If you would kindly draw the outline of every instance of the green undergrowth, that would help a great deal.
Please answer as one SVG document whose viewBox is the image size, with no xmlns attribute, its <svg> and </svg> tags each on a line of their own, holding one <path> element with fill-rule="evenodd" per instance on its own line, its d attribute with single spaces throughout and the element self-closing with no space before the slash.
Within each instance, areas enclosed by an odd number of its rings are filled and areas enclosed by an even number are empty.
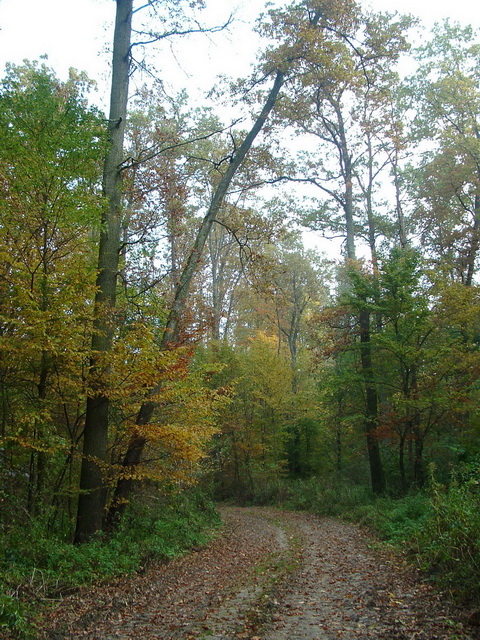
<svg viewBox="0 0 480 640">
<path fill-rule="evenodd" d="M 32 520 L 27 528 L 12 528 L 4 532 L 0 554 L 0 637 L 9 634 L 13 638 L 35 638 L 34 619 L 47 600 L 55 599 L 84 585 L 101 583 L 116 576 L 128 574 L 137 570 L 147 561 L 154 559 L 169 559 L 182 555 L 193 547 L 206 544 L 221 521 L 211 500 L 199 492 L 191 492 L 172 496 L 167 500 L 130 509 L 119 530 L 108 539 L 99 538 L 87 544 L 76 545 L 47 533 L 41 521 Z"/>
<path fill-rule="evenodd" d="M 273 505 L 292 510 L 300 510 L 313 512 L 319 515 L 330 516 L 341 516 L 360 506 L 373 503 L 375 498 L 370 490 L 366 487 L 332 479 L 326 481 L 322 478 L 312 477 L 307 479 L 281 479 L 263 484 L 257 487 L 254 498 L 249 502 L 253 504 L 266 505 Z"/>
<path fill-rule="evenodd" d="M 432 478 L 426 490 L 398 498 L 386 497 L 367 500 L 364 504 L 351 502 L 349 507 L 338 515 L 368 527 L 383 541 L 403 552 L 433 581 L 452 595 L 456 600 L 480 606 L 480 487 L 478 476 L 466 480 L 456 479 L 448 486 L 442 486 Z M 330 512 L 330 500 L 320 502 L 314 510 L 318 513 Z M 347 506 L 342 489 L 339 493 L 339 504 Z"/>
<path fill-rule="evenodd" d="M 404 549 L 406 544 L 421 530 L 427 520 L 431 517 L 432 509 L 431 497 L 427 493 L 417 492 L 400 498 L 390 497 L 378 497 L 368 504 L 359 505 L 350 512 L 342 514 L 344 518 L 362 524 L 375 533 L 380 540 L 393 545 L 399 545 Z"/>
<path fill-rule="evenodd" d="M 473 479 L 466 483 L 455 482 L 447 489 L 435 483 L 432 486 L 431 512 L 412 538 L 410 549 L 425 570 L 429 572 L 435 580 L 452 593 L 458 599 L 471 601 L 480 607 L 480 483 Z"/>
<path fill-rule="evenodd" d="M 448 488 L 432 482 L 428 492 L 415 494 L 399 499 L 378 499 L 374 504 L 359 508 L 350 514 L 350 518 L 368 526 L 378 537 L 401 550 L 435 582 L 458 600 L 480 606 L 480 495 L 478 483 L 461 484 L 455 481 Z"/>
<path fill-rule="evenodd" d="M 480 477 L 478 472 L 470 476 L 460 473 L 447 485 L 438 484 L 432 473 L 429 484 L 425 490 L 400 498 L 377 498 L 373 503 L 360 506 L 343 516 L 369 527 L 382 540 L 403 552 L 412 561 L 433 581 L 459 601 L 480 607 Z"/>
</svg>

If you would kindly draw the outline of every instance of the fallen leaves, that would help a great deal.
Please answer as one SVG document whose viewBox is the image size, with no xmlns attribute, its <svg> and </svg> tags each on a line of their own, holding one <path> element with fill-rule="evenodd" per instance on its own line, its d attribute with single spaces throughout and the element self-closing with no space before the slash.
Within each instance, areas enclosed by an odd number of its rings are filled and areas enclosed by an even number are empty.
<svg viewBox="0 0 480 640">
<path fill-rule="evenodd" d="M 402 563 L 368 548 L 367 540 L 360 530 L 350 525 L 333 520 L 260 508 L 250 509 L 230 508 L 224 510 L 226 524 L 223 535 L 206 548 L 169 563 L 150 565 L 137 575 L 118 580 L 107 586 L 86 590 L 65 599 L 51 616 L 49 628 L 40 629 L 39 638 L 54 640 L 60 639 L 121 640 L 201 640 L 206 637 L 245 640 L 291 640 L 295 638 L 347 638 L 351 640 L 445 640 L 470 638 L 454 612 L 412 572 L 405 569 Z M 284 561 L 299 539 L 300 567 Z"/>
</svg>

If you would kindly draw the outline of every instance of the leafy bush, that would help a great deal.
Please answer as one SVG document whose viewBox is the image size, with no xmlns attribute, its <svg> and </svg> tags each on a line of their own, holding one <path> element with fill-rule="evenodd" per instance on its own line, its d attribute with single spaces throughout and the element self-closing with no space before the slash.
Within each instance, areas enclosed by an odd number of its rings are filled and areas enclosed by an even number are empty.
<svg viewBox="0 0 480 640">
<path fill-rule="evenodd" d="M 25 607 L 18 599 L 4 593 L 0 586 L 0 637 L 2 629 L 10 631 L 18 637 L 25 638 L 33 637 L 34 633 L 34 629 L 28 619 L 28 614 Z"/>
<path fill-rule="evenodd" d="M 444 587 L 449 589 L 455 596 L 480 601 L 480 583 L 478 578 L 480 574 L 480 487 L 477 479 L 473 477 L 464 483 L 455 482 L 447 489 L 433 482 L 432 512 L 413 536 L 413 547 L 423 567 Z"/>
<path fill-rule="evenodd" d="M 373 503 L 358 506 L 349 514 L 347 518 L 357 521 L 372 530 L 382 540 L 392 544 L 403 545 L 414 535 L 416 531 L 422 528 L 425 521 L 431 513 L 431 501 L 428 495 L 424 493 L 415 493 L 398 499 L 385 497 L 376 499 Z"/>
<path fill-rule="evenodd" d="M 153 509 L 151 505 L 139 502 L 128 514 L 117 537 L 131 540 L 132 532 L 141 540 L 141 557 L 172 558 L 183 554 L 190 548 L 206 544 L 211 537 L 213 529 L 220 525 L 220 518 L 214 504 L 206 493 L 199 491 L 190 491 L 170 496 L 168 500 L 159 502 Z M 152 517 L 152 511 L 160 516 Z"/>
</svg>

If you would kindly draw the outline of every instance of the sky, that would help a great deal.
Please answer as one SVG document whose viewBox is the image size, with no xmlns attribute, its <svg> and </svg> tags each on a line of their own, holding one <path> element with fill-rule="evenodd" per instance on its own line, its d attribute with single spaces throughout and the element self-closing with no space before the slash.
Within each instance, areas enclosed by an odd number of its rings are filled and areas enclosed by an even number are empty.
<svg viewBox="0 0 480 640">
<path fill-rule="evenodd" d="M 112 0 L 0 0 L 0 72 L 2 76 L 5 63 L 21 64 L 24 59 L 34 60 L 43 55 L 48 55 L 48 63 L 61 79 L 67 79 L 70 66 L 85 72 L 98 83 L 98 92 L 90 99 L 107 111 L 109 87 L 109 51 L 112 39 L 116 3 Z M 236 12 L 236 20 L 229 31 L 207 37 L 198 35 L 185 38 L 171 50 L 167 47 L 161 56 L 148 62 L 153 63 L 166 88 L 172 95 L 183 88 L 200 103 L 208 90 L 212 88 L 218 75 L 223 74 L 234 78 L 247 76 L 259 45 L 258 37 L 252 33 L 252 23 L 264 7 L 265 0 L 206 0 L 207 9 L 203 12 L 205 24 L 213 25 L 223 23 L 232 10 Z M 428 29 L 436 22 L 447 18 L 480 28 L 480 4 L 469 0 L 371 0 L 357 0 L 363 7 L 380 11 L 410 13 L 418 17 Z M 336 255 L 339 250 L 339 242 L 325 241 L 312 232 L 305 234 L 304 240 L 307 246 Z M 286 0 L 274 0 L 279 4 L 287 4 Z"/>
<path fill-rule="evenodd" d="M 86 71 L 90 77 L 97 80 L 101 91 L 108 92 L 108 50 L 112 37 L 115 4 L 113 0 L 0 0 L 0 70 L 8 62 L 19 64 L 25 59 L 33 60 L 46 53 L 50 64 L 61 78 L 65 78 L 70 67 Z M 156 65 L 163 77 L 173 85 L 182 86 L 190 90 L 208 90 L 213 84 L 217 75 L 222 73 L 235 77 L 247 75 L 259 42 L 251 32 L 251 23 L 264 6 L 264 0 L 206 0 L 205 23 L 212 24 L 222 22 L 231 10 L 236 10 L 237 20 L 229 32 L 209 37 L 197 36 L 185 39 L 175 47 L 174 54 L 163 61 L 157 60 Z M 416 15 L 428 26 L 446 17 L 480 27 L 480 3 L 465 0 L 359 0 L 364 6 L 383 11 L 399 11 Z"/>
</svg>

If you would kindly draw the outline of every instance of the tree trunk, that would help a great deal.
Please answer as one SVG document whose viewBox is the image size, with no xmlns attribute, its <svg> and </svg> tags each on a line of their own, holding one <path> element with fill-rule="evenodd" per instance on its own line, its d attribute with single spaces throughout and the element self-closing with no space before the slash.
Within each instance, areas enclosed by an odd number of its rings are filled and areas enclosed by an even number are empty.
<svg viewBox="0 0 480 640">
<path fill-rule="evenodd" d="M 213 316 L 212 337 L 215 341 L 220 339 L 221 305 L 222 300 L 220 278 L 221 280 L 221 274 L 219 273 L 221 245 L 222 240 L 214 237 L 216 234 L 211 233 L 209 237 L 209 249 L 211 268 L 211 287 Z"/>
<path fill-rule="evenodd" d="M 336 467 L 336 471 L 338 475 L 342 472 L 343 468 L 342 449 L 342 432 L 340 422 L 336 423 L 335 442 L 335 451 Z"/>
<path fill-rule="evenodd" d="M 370 315 L 368 310 L 362 310 L 359 317 L 360 327 L 361 357 L 362 372 L 365 384 L 366 402 L 365 429 L 370 468 L 372 489 L 376 494 L 380 494 L 384 492 L 386 487 L 378 440 L 376 436 L 375 431 L 378 425 L 378 401 L 376 388 L 373 375 L 371 348 L 370 323 Z"/>
<path fill-rule="evenodd" d="M 376 228 L 373 209 L 373 197 L 374 175 L 374 158 L 372 146 L 372 138 L 370 133 L 366 133 L 366 139 L 368 154 L 367 160 L 368 176 L 368 182 L 364 191 L 365 193 L 368 234 L 368 242 L 370 250 L 372 263 L 375 273 L 378 273 L 378 259 L 376 247 Z"/>
<path fill-rule="evenodd" d="M 411 419 L 411 427 L 414 440 L 413 478 L 413 483 L 419 487 L 423 487 L 425 479 L 423 457 L 423 451 L 426 432 L 422 430 L 419 411 L 416 407 L 414 413 Z M 417 372 L 417 365 L 413 365 L 411 371 L 411 394 L 416 402 L 418 395 Z"/>
<path fill-rule="evenodd" d="M 406 436 L 402 433 L 399 440 L 399 468 L 401 488 L 403 494 L 406 494 L 408 486 L 407 484 L 407 480 L 405 466 L 405 442 Z"/>
<path fill-rule="evenodd" d="M 111 351 L 115 325 L 113 316 L 116 302 L 117 277 L 121 236 L 122 204 L 122 170 L 124 136 L 127 108 L 130 61 L 130 44 L 133 0 L 117 0 L 116 18 L 113 47 L 111 95 L 108 129 L 109 145 L 104 164 L 103 188 L 107 203 L 103 217 L 99 248 L 97 286 L 95 304 L 90 375 L 95 390 L 87 400 L 77 522 L 75 542 L 80 543 L 86 541 L 102 528 L 106 497 L 103 466 L 106 459 L 109 405 L 102 378 L 103 357 Z"/>
<path fill-rule="evenodd" d="M 347 258 L 351 260 L 355 260 L 355 230 L 354 215 L 353 192 L 353 183 L 352 160 L 348 148 L 344 127 L 343 118 L 338 108 L 338 115 L 341 134 L 341 141 L 340 148 L 342 152 L 343 160 L 343 168 L 345 184 L 345 197 L 344 208 L 346 228 L 346 250 Z"/>
<path fill-rule="evenodd" d="M 479 249 L 480 243 L 480 195 L 476 195 L 474 201 L 474 222 L 470 240 L 470 244 L 467 255 L 467 272 L 465 278 L 465 286 L 471 286 L 472 284 L 475 271 L 475 264 Z"/>
<path fill-rule="evenodd" d="M 408 243 L 406 230 L 406 226 L 401 199 L 399 168 L 398 149 L 395 149 L 395 157 L 392 163 L 392 168 L 395 191 L 396 205 L 396 211 L 398 227 L 398 236 L 399 244 L 402 249 L 407 247 Z"/>
<path fill-rule="evenodd" d="M 423 435 L 419 429 L 415 427 L 414 432 L 415 441 L 414 439 L 415 446 L 414 463 L 414 484 L 420 488 L 424 487 L 425 479 L 425 471 L 423 459 L 423 451 L 424 439 Z"/>
</svg>

